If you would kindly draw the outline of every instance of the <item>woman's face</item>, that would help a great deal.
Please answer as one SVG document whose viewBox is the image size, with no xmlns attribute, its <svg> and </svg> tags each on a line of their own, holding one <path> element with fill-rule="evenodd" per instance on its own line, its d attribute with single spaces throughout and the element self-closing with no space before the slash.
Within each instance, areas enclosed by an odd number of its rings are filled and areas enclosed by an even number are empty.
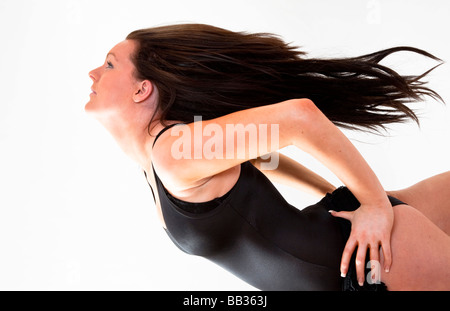
<svg viewBox="0 0 450 311">
<path fill-rule="evenodd" d="M 89 75 L 93 82 L 89 101 L 85 106 L 85 111 L 94 114 L 98 119 L 115 122 L 119 120 L 131 120 L 139 115 L 142 117 L 142 109 L 142 105 L 136 105 L 136 94 L 139 94 L 142 81 L 138 81 L 133 75 L 135 67 L 131 60 L 131 56 L 136 48 L 136 43 L 131 40 L 125 40 L 112 48 L 106 57 L 105 63 L 101 66 L 91 71 Z"/>
</svg>

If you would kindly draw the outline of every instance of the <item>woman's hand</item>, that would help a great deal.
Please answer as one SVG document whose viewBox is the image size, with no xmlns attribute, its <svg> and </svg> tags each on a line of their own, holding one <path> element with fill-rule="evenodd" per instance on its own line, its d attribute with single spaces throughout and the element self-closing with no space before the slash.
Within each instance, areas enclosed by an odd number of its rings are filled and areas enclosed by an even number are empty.
<svg viewBox="0 0 450 311">
<path fill-rule="evenodd" d="M 168 131 L 161 135 L 152 152 L 152 163 L 163 183 L 170 184 L 179 189 L 188 189 L 209 177 L 249 160 L 266 155 L 288 146 L 293 145 L 307 153 L 326 166 L 351 191 L 361 204 L 359 209 L 351 213 L 338 212 L 334 216 L 346 218 L 352 222 L 352 231 L 343 254 L 341 272 L 346 275 L 353 250 L 358 246 L 357 259 L 357 272 L 359 280 L 364 280 L 364 259 L 368 247 L 371 251 L 371 258 L 379 260 L 379 246 L 382 247 L 385 258 L 385 268 L 389 269 L 391 262 L 390 238 L 393 222 L 393 211 L 385 192 L 377 177 L 360 153 L 350 141 L 322 112 L 311 100 L 305 98 L 289 100 L 279 103 L 247 109 L 209 120 L 191 123 L 177 127 L 183 134 L 183 143 L 187 142 L 183 149 L 189 150 L 187 156 L 177 157 L 167 156 L 167 152 L 157 152 L 158 147 L 162 150 L 171 150 L 175 146 L 179 146 L 180 133 L 174 135 Z M 256 129 L 255 138 L 267 134 L 268 125 L 276 130 L 270 133 L 271 139 L 261 146 L 256 146 L 247 139 L 243 139 L 244 143 L 235 140 L 236 132 L 219 139 L 215 138 L 213 146 L 225 146 L 215 153 L 213 158 L 203 156 L 203 151 L 211 149 L 210 136 L 204 130 L 196 131 L 198 124 L 206 128 L 210 125 L 222 133 L 227 133 L 228 125 L 243 125 L 245 134 L 247 127 Z M 377 205 L 372 202 L 382 202 Z M 202 155 L 197 157 L 196 152 Z"/>
<path fill-rule="evenodd" d="M 352 212 L 344 211 L 339 212 L 333 211 L 329 211 L 333 216 L 343 218 L 348 220 L 352 223 L 351 233 L 344 249 L 341 264 L 341 275 L 346 276 L 352 255 L 357 247 L 356 259 L 355 261 L 356 265 L 357 279 L 360 286 L 364 285 L 365 275 L 365 261 L 367 250 L 369 249 L 371 262 L 380 264 L 380 246 L 382 250 L 384 258 L 384 270 L 388 272 L 392 262 L 391 248 L 390 241 L 394 218 L 392 206 L 389 201 L 381 205 L 362 205 L 356 210 Z M 379 282 L 380 272 L 377 273 L 377 268 L 372 263 L 371 268 L 371 276 L 374 282 L 376 276 Z"/>
</svg>

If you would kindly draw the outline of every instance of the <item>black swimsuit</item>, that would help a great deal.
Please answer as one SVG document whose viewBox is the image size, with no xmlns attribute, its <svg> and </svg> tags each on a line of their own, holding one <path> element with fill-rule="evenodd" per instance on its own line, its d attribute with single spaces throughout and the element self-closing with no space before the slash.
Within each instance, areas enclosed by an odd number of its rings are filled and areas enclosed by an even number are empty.
<svg viewBox="0 0 450 311">
<path fill-rule="evenodd" d="M 226 195 L 208 202 L 198 203 L 185 202 L 170 196 L 153 169 L 163 216 L 169 237 L 183 252 L 204 257 L 221 266 L 254 287 L 263 290 L 385 290 L 384 284 L 365 284 L 363 288 L 357 285 L 354 264 L 344 280 L 340 276 L 340 263 L 344 247 L 350 232 L 350 222 L 330 215 L 329 210 L 355 210 L 361 205 L 346 187 L 342 187 L 327 195 L 318 203 L 300 210 L 289 204 L 265 175 L 249 162 L 244 162 L 237 182 Z M 390 196 L 392 206 L 404 203 Z M 163 128 L 156 138 L 170 127 Z"/>
</svg>

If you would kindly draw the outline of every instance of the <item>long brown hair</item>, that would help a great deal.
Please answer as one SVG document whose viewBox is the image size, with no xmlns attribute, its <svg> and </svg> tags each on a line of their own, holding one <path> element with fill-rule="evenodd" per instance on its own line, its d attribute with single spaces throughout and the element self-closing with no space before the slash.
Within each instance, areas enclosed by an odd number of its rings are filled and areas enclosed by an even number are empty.
<svg viewBox="0 0 450 311">
<path fill-rule="evenodd" d="M 411 47 L 394 47 L 363 56 L 329 59 L 307 58 L 305 53 L 288 44 L 273 34 L 234 32 L 208 25 L 198 24 L 182 24 L 137 30 L 130 33 L 126 39 L 137 41 L 138 46 L 132 59 L 136 68 L 136 77 L 143 80 L 147 79 L 153 82 L 159 91 L 159 101 L 155 113 L 149 123 L 154 119 L 156 112 L 160 112 L 160 121 L 175 120 L 188 123 L 194 121 L 194 116 L 200 116 L 204 119 L 211 119 L 244 109 L 271 104 L 294 98 L 310 98 L 326 116 L 337 125 L 346 128 L 368 130 L 378 130 L 387 124 L 401 122 L 411 119 L 418 122 L 417 114 L 405 104 L 414 101 L 422 100 L 425 95 L 442 100 L 436 92 L 427 87 L 422 79 L 435 67 L 420 75 L 414 76 L 402 76 L 390 68 L 379 64 L 382 59 L 395 52 L 404 51 L 414 52 L 438 61 L 442 61 L 426 51 Z"/>
</svg>

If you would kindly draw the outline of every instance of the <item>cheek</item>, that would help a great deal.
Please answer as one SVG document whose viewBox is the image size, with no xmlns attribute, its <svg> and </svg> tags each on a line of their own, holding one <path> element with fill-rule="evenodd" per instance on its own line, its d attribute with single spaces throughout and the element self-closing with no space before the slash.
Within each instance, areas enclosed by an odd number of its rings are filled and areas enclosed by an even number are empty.
<svg viewBox="0 0 450 311">
<path fill-rule="evenodd" d="M 96 90 L 98 94 L 90 95 L 90 99 L 85 107 L 85 111 L 91 113 L 104 117 L 112 118 L 123 117 L 129 114 L 127 107 L 129 107 L 132 99 L 132 89 L 129 83 L 125 79 L 118 77 L 117 79 L 111 76 L 107 79 L 103 79 L 98 82 Z"/>
<path fill-rule="evenodd" d="M 115 106 L 121 106 L 132 99 L 132 86 L 129 80 L 124 78 L 119 75 L 111 76 L 110 79 L 105 79 L 100 87 L 98 95 L 99 100 L 101 100 L 104 105 L 112 107 Z"/>
</svg>

